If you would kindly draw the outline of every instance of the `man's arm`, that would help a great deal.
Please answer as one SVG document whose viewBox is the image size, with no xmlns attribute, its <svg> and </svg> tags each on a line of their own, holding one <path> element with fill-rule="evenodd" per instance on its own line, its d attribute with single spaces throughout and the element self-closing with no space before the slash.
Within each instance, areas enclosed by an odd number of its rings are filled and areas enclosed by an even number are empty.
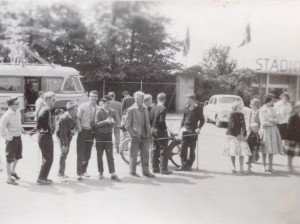
<svg viewBox="0 0 300 224">
<path fill-rule="evenodd" d="M 160 112 L 159 119 L 159 123 L 161 127 L 167 129 L 166 120 L 167 109 L 165 108 Z"/>
<path fill-rule="evenodd" d="M 81 120 L 83 113 L 83 107 L 81 104 L 78 109 L 76 120 L 76 127 L 79 133 L 82 129 L 81 122 Z"/>
<path fill-rule="evenodd" d="M 203 108 L 200 108 L 199 111 L 199 122 L 200 120 L 198 127 L 200 130 L 202 128 L 205 122 L 205 120 L 203 114 Z"/>
<path fill-rule="evenodd" d="M 126 129 L 129 133 L 132 138 L 134 136 L 134 132 L 132 128 L 133 116 L 133 110 L 128 110 L 126 114 L 125 120 L 124 124 Z"/>
<path fill-rule="evenodd" d="M 185 120 L 186 116 L 186 112 L 184 110 L 183 118 L 181 122 L 181 127 L 180 125 L 181 129 L 184 125 Z"/>
<path fill-rule="evenodd" d="M 8 133 L 6 129 L 8 122 L 8 117 L 4 115 L 1 120 L 0 127 L 0 135 L 5 139 L 8 141 L 11 141 L 13 137 L 14 136 L 12 136 Z"/>
<path fill-rule="evenodd" d="M 95 121 L 95 128 L 99 128 L 104 126 L 109 123 L 107 119 L 105 119 L 105 120 L 101 118 L 101 111 L 99 111 L 101 110 L 97 111 Z"/>
</svg>

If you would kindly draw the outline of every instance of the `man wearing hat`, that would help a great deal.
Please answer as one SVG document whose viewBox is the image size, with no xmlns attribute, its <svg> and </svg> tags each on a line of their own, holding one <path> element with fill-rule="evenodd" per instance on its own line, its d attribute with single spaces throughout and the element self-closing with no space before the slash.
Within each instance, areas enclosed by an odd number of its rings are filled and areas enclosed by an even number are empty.
<svg viewBox="0 0 300 224">
<path fill-rule="evenodd" d="M 195 159 L 195 151 L 197 139 L 201 129 L 205 122 L 203 114 L 203 108 L 199 107 L 197 103 L 196 102 L 196 96 L 193 94 L 188 94 L 185 99 L 186 99 L 186 103 L 187 107 L 185 109 L 183 117 L 181 124 L 181 128 L 184 129 L 183 134 L 181 149 L 180 155 L 182 164 L 178 171 L 186 171 L 190 170 L 192 166 Z M 189 158 L 187 158 L 188 150 L 189 147 L 190 149 Z"/>
<path fill-rule="evenodd" d="M 19 104 L 18 97 L 10 97 L 7 101 L 8 109 L 3 115 L 1 119 L 0 126 L 0 134 L 6 141 L 6 145 L 7 177 L 8 175 L 7 184 L 17 185 L 19 184 L 15 180 L 21 179 L 20 178 L 15 171 L 18 160 L 22 158 L 22 144 L 21 135 L 23 131 L 21 121 L 21 115 L 19 109 Z M 11 178 L 14 177 L 15 179 Z"/>
<path fill-rule="evenodd" d="M 74 130 L 76 126 L 77 105 L 72 101 L 69 101 L 66 105 L 66 110 L 67 110 L 59 119 L 57 123 L 55 132 L 61 149 L 61 153 L 60 158 L 58 176 L 63 180 L 61 181 L 65 181 L 68 177 L 65 173 L 66 159 L 69 152 L 70 143 L 74 134 Z"/>
<path fill-rule="evenodd" d="M 109 171 L 111 175 L 111 179 L 116 181 L 120 181 L 120 179 L 115 173 L 115 168 L 113 154 L 112 133 L 114 125 L 116 124 L 116 116 L 114 111 L 110 107 L 110 103 L 111 99 L 105 95 L 100 101 L 102 102 L 102 107 L 97 110 L 95 121 L 96 140 L 97 158 L 98 167 L 99 175 L 99 179 L 104 179 L 103 172 L 104 171 L 103 164 L 103 153 L 105 150 Z"/>
</svg>

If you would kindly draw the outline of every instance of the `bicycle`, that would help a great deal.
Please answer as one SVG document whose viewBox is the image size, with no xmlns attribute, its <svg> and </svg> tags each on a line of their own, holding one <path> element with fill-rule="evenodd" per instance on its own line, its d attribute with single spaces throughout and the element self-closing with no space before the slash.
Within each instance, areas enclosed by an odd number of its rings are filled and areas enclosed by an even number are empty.
<svg viewBox="0 0 300 224">
<path fill-rule="evenodd" d="M 176 167 L 180 167 L 181 162 L 179 154 L 181 150 L 181 140 L 176 138 L 177 136 L 177 135 L 170 133 L 168 146 L 167 151 L 168 149 L 170 153 L 169 155 L 169 159 Z M 121 142 L 120 149 L 120 154 L 122 159 L 128 164 L 129 164 L 129 151 L 131 142 L 131 138 L 126 138 Z M 139 151 L 138 154 L 138 165 L 140 162 L 139 155 Z"/>
</svg>

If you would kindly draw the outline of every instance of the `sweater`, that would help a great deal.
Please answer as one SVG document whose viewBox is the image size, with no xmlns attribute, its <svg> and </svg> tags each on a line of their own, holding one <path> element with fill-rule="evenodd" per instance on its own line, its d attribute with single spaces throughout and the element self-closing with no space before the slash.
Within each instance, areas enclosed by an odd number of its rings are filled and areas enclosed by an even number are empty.
<svg viewBox="0 0 300 224">
<path fill-rule="evenodd" d="M 150 112 L 150 123 L 153 128 L 156 128 L 162 130 L 167 130 L 166 119 L 166 112 L 167 114 L 166 107 L 163 105 L 155 105 L 157 106 L 153 106 Z"/>
<path fill-rule="evenodd" d="M 57 123 L 55 133 L 56 131 L 57 136 L 61 139 L 63 147 L 68 147 L 70 142 L 72 138 L 72 132 L 76 126 L 75 119 L 72 119 L 69 114 L 68 112 L 65 112 L 59 119 Z"/>
<path fill-rule="evenodd" d="M 203 114 L 203 108 L 196 106 L 191 111 L 189 107 L 186 107 L 184 113 L 183 118 L 181 122 L 181 127 L 184 127 L 189 130 L 196 130 L 197 128 L 201 129 L 205 122 Z"/>
</svg>

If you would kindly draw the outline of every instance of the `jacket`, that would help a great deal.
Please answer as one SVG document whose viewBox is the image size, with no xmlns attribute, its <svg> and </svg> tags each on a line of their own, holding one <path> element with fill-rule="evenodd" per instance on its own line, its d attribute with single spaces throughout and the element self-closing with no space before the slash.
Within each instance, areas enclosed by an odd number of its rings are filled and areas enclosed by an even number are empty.
<svg viewBox="0 0 300 224">
<path fill-rule="evenodd" d="M 292 141 L 300 142 L 300 118 L 299 114 L 295 113 L 291 115 L 288 122 L 288 127 L 286 139 Z"/>
<path fill-rule="evenodd" d="M 142 120 L 141 113 L 137 104 L 135 102 L 127 111 L 125 121 L 125 127 L 126 129 L 129 133 L 131 137 L 135 137 L 140 138 L 142 133 L 142 124 L 141 126 Z M 150 124 L 149 113 L 147 109 L 143 106 L 145 117 L 146 128 L 146 132 L 147 136 L 146 137 L 147 139 L 151 139 L 151 128 Z"/>
<path fill-rule="evenodd" d="M 247 132 L 246 129 L 244 116 L 242 113 L 238 112 L 232 112 L 229 119 L 228 126 L 226 134 L 229 135 L 235 136 L 236 137 L 240 135 L 244 136 L 245 137 L 247 136 Z"/>
<path fill-rule="evenodd" d="M 112 133 L 113 128 L 115 124 L 107 123 L 109 122 L 105 121 L 108 117 L 113 118 L 116 123 L 116 118 L 115 113 L 113 109 L 109 109 L 107 113 L 103 108 L 101 108 L 96 112 L 95 125 L 95 129 L 96 133 L 104 133 L 109 134 L 107 133 Z"/>
</svg>

